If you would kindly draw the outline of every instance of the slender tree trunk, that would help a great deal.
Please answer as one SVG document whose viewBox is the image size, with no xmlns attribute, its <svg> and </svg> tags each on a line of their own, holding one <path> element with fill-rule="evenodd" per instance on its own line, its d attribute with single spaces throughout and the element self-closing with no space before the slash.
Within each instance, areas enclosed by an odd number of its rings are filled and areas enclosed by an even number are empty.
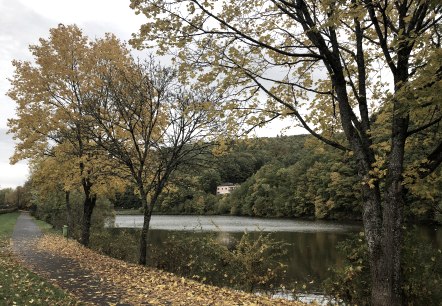
<svg viewBox="0 0 442 306">
<path fill-rule="evenodd" d="M 91 197 L 86 197 L 84 203 L 83 212 L 82 229 L 81 242 L 84 246 L 88 246 L 89 244 L 90 235 L 91 219 L 94 207 L 95 207 L 96 201 L 96 196 L 89 196 Z"/>
<path fill-rule="evenodd" d="M 17 187 L 17 207 L 18 209 L 22 209 L 20 201 L 20 189 L 21 188 Z"/>
<path fill-rule="evenodd" d="M 92 215 L 96 202 L 96 195 L 91 194 L 92 183 L 91 185 L 88 180 L 84 179 L 83 182 L 83 188 L 85 196 L 83 207 L 82 230 L 81 239 L 80 243 L 85 246 L 89 245 L 90 234 L 91 220 Z"/>
<path fill-rule="evenodd" d="M 72 217 L 72 210 L 70 202 L 70 191 L 65 191 L 65 195 L 66 211 L 66 220 L 68 227 L 68 237 L 69 239 L 72 235 L 73 226 Z"/>
<path fill-rule="evenodd" d="M 141 198 L 142 205 L 144 209 L 144 219 L 143 226 L 140 237 L 140 249 L 139 264 L 142 265 L 146 265 L 147 261 L 147 254 L 148 238 L 148 234 L 152 212 L 151 205 L 148 205 L 147 200 L 147 195 L 142 193 Z"/>
<path fill-rule="evenodd" d="M 139 264 L 146 265 L 147 261 L 148 232 L 149 230 L 150 222 L 153 209 L 158 200 L 159 196 L 161 193 L 168 178 L 169 173 L 164 176 L 160 181 L 156 189 L 154 195 L 150 199 L 149 204 L 147 201 L 147 195 L 144 191 L 139 193 L 141 193 L 141 199 L 144 209 L 144 218 L 143 227 L 141 232 L 140 243 L 140 251 Z M 141 187 L 140 190 L 144 190 Z"/>
</svg>

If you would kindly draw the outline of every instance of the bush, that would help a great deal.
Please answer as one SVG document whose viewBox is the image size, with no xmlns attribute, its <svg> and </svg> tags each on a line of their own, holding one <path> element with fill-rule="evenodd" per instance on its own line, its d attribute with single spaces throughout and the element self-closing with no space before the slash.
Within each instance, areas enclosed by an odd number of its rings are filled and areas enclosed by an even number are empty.
<svg viewBox="0 0 442 306">
<path fill-rule="evenodd" d="M 103 229 L 94 231 L 91 236 L 91 242 L 90 244 L 91 248 L 101 253 L 108 255 L 117 259 L 123 260 L 127 262 L 136 262 L 138 258 L 138 239 L 137 230 L 129 229 Z"/>
<path fill-rule="evenodd" d="M 439 291 L 442 283 L 442 257 L 441 250 L 434 249 L 429 243 L 425 243 L 419 240 L 415 229 L 405 234 L 401 265 L 403 273 L 403 293 L 406 305 L 438 305 L 442 300 L 442 293 Z M 338 269 L 334 268 L 332 277 L 325 281 L 324 286 L 326 293 L 336 299 L 350 304 L 367 305 L 370 298 L 370 275 L 367 249 L 364 235 L 361 233 L 356 237 L 354 237 L 340 244 L 338 247 L 342 254 L 346 254 L 344 267 Z"/>
<path fill-rule="evenodd" d="M 33 216 L 50 224 L 55 228 L 60 230 L 67 222 L 65 193 L 61 191 L 54 191 L 43 197 L 35 199 L 31 211 Z M 81 233 L 84 195 L 78 191 L 72 191 L 70 197 L 72 225 L 69 231 L 72 238 L 80 239 Z M 113 218 L 113 210 L 109 201 L 105 198 L 98 198 L 93 213 L 91 223 L 91 234 L 102 229 L 109 218 Z"/>
<path fill-rule="evenodd" d="M 370 279 L 368 257 L 368 252 L 363 232 L 358 234 L 358 235 L 338 244 L 337 248 L 341 254 L 345 255 L 344 267 L 338 268 L 331 268 L 333 276 L 324 282 L 324 288 L 326 293 L 339 301 L 340 300 L 353 304 L 362 305 L 366 305 L 369 300 L 370 294 Z"/>
<path fill-rule="evenodd" d="M 262 288 L 277 288 L 284 276 L 285 266 L 278 261 L 286 252 L 286 244 L 273 240 L 269 234 L 260 233 L 256 238 L 245 232 L 240 239 L 236 240 L 226 233 L 213 234 L 201 233 L 195 233 L 191 235 L 184 233 L 171 234 L 163 245 L 161 249 L 151 249 L 151 256 L 150 261 L 155 267 L 203 282 L 224 287 L 227 283 L 231 287 L 243 290 L 252 291 Z"/>
</svg>

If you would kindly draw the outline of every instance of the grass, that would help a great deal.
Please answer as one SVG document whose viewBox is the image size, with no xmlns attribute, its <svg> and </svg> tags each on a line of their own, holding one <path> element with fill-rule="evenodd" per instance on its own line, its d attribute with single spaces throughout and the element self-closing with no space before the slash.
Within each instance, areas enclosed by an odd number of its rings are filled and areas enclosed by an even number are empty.
<svg viewBox="0 0 442 306">
<path fill-rule="evenodd" d="M 62 234 L 61 230 L 58 230 L 54 228 L 51 224 L 47 223 L 44 221 L 36 219 L 34 219 L 34 221 L 44 234 L 50 233 L 51 234 L 56 234 L 60 235 Z"/>
<path fill-rule="evenodd" d="M 33 273 L 21 265 L 11 252 L 9 246 L 9 240 L 12 234 L 19 212 L 0 215 L 0 305 L 79 305 L 74 299 L 58 287 L 54 286 L 39 276 Z"/>
<path fill-rule="evenodd" d="M 14 226 L 19 215 L 19 212 L 12 212 L 14 213 L 0 214 L 0 239 L 8 239 L 11 237 L 14 227 Z"/>
<path fill-rule="evenodd" d="M 115 214 L 118 215 L 143 215 L 143 213 L 138 209 L 115 209 Z"/>
</svg>

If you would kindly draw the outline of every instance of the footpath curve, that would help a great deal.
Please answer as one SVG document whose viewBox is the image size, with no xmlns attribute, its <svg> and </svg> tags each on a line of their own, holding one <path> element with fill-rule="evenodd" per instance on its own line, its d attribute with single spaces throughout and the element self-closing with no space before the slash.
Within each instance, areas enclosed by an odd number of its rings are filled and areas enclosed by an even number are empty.
<svg viewBox="0 0 442 306">
<path fill-rule="evenodd" d="M 36 240 L 42 237 L 42 233 L 32 217 L 26 212 L 22 212 L 17 220 L 12 237 L 12 247 L 13 251 L 24 264 L 31 270 L 55 283 L 61 288 L 72 293 L 80 302 L 91 303 L 97 305 L 103 305 L 116 304 L 121 300 L 120 293 L 114 289 L 113 284 L 105 281 L 90 271 L 82 268 L 73 260 L 53 253 L 40 250 L 35 247 Z M 117 304 L 119 305 L 129 305 L 127 304 Z"/>
<path fill-rule="evenodd" d="M 69 240 L 57 235 L 43 235 L 31 217 L 26 213 L 22 213 L 18 218 L 13 235 L 13 250 L 27 267 L 57 284 L 63 289 L 72 293 L 79 301 L 95 305 L 121 305 L 204 306 L 263 306 L 306 305 L 300 302 L 278 299 L 274 299 L 231 289 L 207 285 L 163 271 L 149 267 L 129 263 L 106 256 L 84 247 L 74 240 Z"/>
</svg>

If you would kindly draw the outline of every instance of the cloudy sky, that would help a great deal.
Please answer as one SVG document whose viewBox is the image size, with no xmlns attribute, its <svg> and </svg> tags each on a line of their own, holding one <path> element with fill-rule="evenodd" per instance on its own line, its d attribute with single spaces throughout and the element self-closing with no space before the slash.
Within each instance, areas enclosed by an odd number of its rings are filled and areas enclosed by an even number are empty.
<svg viewBox="0 0 442 306">
<path fill-rule="evenodd" d="M 10 86 L 7 78 L 12 77 L 13 69 L 11 63 L 12 59 L 26 60 L 31 59 L 28 50 L 28 45 L 37 43 L 40 37 L 48 37 L 49 29 L 56 26 L 60 23 L 69 24 L 77 24 L 90 37 L 101 37 L 107 32 L 111 32 L 117 35 L 121 40 L 129 40 L 131 33 L 136 32 L 143 20 L 142 16 L 136 16 L 129 6 L 129 0 L 18 0 L 9 1 L 5 0 L 0 0 L 0 10 L 2 14 L 0 21 L 0 76 L 0 188 L 13 187 L 23 184 L 28 175 L 28 168 L 25 161 L 15 165 L 9 165 L 9 158 L 12 154 L 14 149 L 14 143 L 11 135 L 7 135 L 7 119 L 14 116 L 14 102 L 4 95 Z"/>
<path fill-rule="evenodd" d="M 7 119 L 15 116 L 14 102 L 5 95 L 10 86 L 8 79 L 13 73 L 12 60 L 32 60 L 27 47 L 31 44 L 36 44 L 41 37 L 48 37 L 50 28 L 55 27 L 60 23 L 67 24 L 77 24 L 84 32 L 88 36 L 92 38 L 101 37 L 107 32 L 113 33 L 123 41 L 129 40 L 132 33 L 136 32 L 144 20 L 143 16 L 138 16 L 129 8 L 130 0 L 0 0 L 0 10 L 2 14 L 0 21 L 0 77 L 0 188 L 15 187 L 24 183 L 28 175 L 28 168 L 25 160 L 13 166 L 9 164 L 9 159 L 14 150 L 14 142 L 11 135 L 7 134 Z M 274 136 L 280 132 L 282 127 L 293 123 L 287 122 L 282 125 L 277 123 L 258 132 L 259 136 Z M 143 56 L 139 52 L 136 56 Z"/>
</svg>

